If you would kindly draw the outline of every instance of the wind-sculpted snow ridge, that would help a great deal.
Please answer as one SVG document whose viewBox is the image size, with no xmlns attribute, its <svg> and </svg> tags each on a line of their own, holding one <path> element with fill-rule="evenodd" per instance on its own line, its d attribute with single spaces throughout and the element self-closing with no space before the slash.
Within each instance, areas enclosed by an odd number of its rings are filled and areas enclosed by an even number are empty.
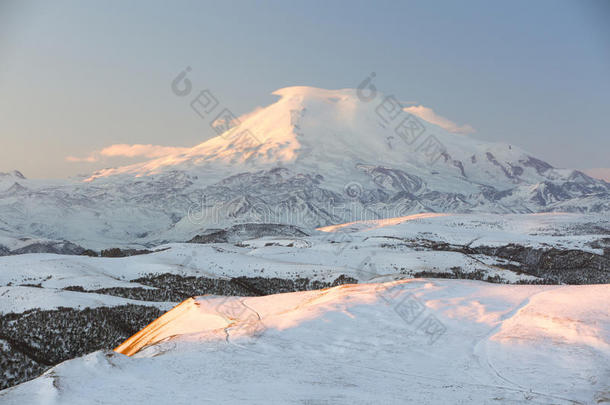
<svg viewBox="0 0 610 405">
<path fill-rule="evenodd" d="M 243 117 L 239 125 L 186 151 L 130 166 L 100 171 L 85 179 L 58 181 L 28 180 L 17 172 L 0 176 L 0 228 L 21 236 L 68 240 L 86 248 L 97 249 L 123 244 L 137 247 L 188 240 L 205 229 L 222 228 L 241 223 L 278 223 L 311 228 L 366 219 L 388 218 L 428 212 L 461 213 L 502 213 L 567 212 L 607 214 L 610 210 L 610 184 L 573 170 L 555 168 L 513 145 L 488 143 L 448 132 L 439 127 L 401 111 L 391 111 L 382 94 L 376 102 L 362 102 L 353 89 L 328 90 L 305 87 L 291 87 L 275 91 L 280 100 Z M 426 139 L 434 139 L 438 148 L 421 148 Z"/>
<path fill-rule="evenodd" d="M 42 403 L 185 404 L 200 401 L 214 403 L 284 404 L 321 403 L 328 401 L 337 404 L 401 403 L 435 404 L 440 403 L 521 403 L 585 404 L 606 402 L 610 394 L 610 293 L 607 286 L 508 286 L 469 281 L 423 279 L 376 284 L 346 285 L 324 290 L 247 298 L 198 297 L 184 302 L 120 345 L 115 352 L 98 352 L 57 365 L 37 379 L 0 392 L 2 404 Z"/>
</svg>

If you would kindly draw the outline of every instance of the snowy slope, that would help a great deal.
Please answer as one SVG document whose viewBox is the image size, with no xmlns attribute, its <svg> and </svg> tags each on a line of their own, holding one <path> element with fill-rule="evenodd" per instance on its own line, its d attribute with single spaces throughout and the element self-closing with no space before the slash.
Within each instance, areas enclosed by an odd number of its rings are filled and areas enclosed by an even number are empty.
<svg viewBox="0 0 610 405">
<path fill-rule="evenodd" d="M 88 248 L 110 247 L 117 244 L 140 246 L 188 240 L 201 231 L 245 222 L 286 223 L 312 228 L 357 220 L 394 217 L 425 212 L 479 212 L 483 213 L 580 212 L 607 214 L 610 210 L 610 185 L 573 170 L 557 169 L 513 145 L 483 142 L 464 135 L 452 134 L 435 125 L 401 111 L 391 110 L 381 93 L 372 102 L 362 102 L 353 89 L 327 90 L 309 87 L 289 87 L 274 92 L 280 99 L 243 117 L 239 125 L 186 151 L 134 165 L 100 171 L 87 178 L 58 181 L 36 181 L 26 179 L 18 172 L 0 175 L 0 229 L 24 236 L 66 240 Z"/>
<path fill-rule="evenodd" d="M 32 309 L 47 310 L 53 310 L 61 307 L 78 309 L 85 308 L 110 307 L 129 304 L 133 304 L 153 306 L 163 310 L 169 310 L 174 306 L 170 303 L 158 302 L 148 302 L 123 298 L 102 294 L 87 293 L 68 291 L 57 289 L 20 286 L 4 286 L 0 288 L 0 315 L 8 313 L 21 313 Z"/>
<path fill-rule="evenodd" d="M 538 278 L 521 264 L 482 249 L 480 253 L 465 251 L 459 247 L 467 246 L 471 249 L 512 245 L 533 249 L 565 251 L 572 250 L 603 259 L 604 247 L 597 244 L 607 238 L 609 222 L 595 215 L 569 214 L 539 214 L 523 215 L 422 214 L 386 220 L 358 222 L 321 228 L 310 236 L 289 237 L 278 236 L 250 239 L 244 234 L 241 239 L 225 243 L 190 244 L 178 243 L 163 245 L 159 252 L 121 258 L 109 258 L 47 254 L 30 254 L 0 257 L 0 286 L 4 299 L 0 296 L 0 314 L 13 310 L 12 300 L 20 294 L 28 292 L 20 306 L 23 310 L 39 307 L 51 297 L 62 298 L 61 306 L 81 305 L 80 295 L 63 289 L 70 287 L 79 287 L 91 291 L 107 288 L 152 288 L 135 280 L 148 275 L 170 274 L 182 277 L 201 277 L 226 280 L 236 277 L 258 277 L 296 280 L 301 278 L 330 283 L 343 274 L 360 282 L 383 281 L 412 277 L 422 272 L 450 273 L 454 267 L 465 273 L 480 271 L 484 275 L 512 282 L 520 280 L 530 281 Z M 579 260 L 574 272 L 586 279 L 588 269 Z M 568 259 L 560 256 L 559 274 L 570 271 Z M 29 299 L 38 293 L 41 299 Z M 25 286 L 39 286 L 24 290 Z M 600 275 L 604 268 L 597 268 Z"/>
<path fill-rule="evenodd" d="M 352 404 L 391 403 L 493 403 L 586 404 L 607 401 L 610 390 L 610 322 L 609 291 L 607 286 L 508 286 L 456 280 L 420 280 L 390 283 L 344 286 L 319 291 L 246 298 L 201 297 L 184 303 L 168 313 L 116 350 L 136 352 L 132 358 L 110 352 L 98 352 L 63 363 L 36 379 L 0 393 L 2 404 L 35 403 L 132 403 L 248 403 L 252 404 L 323 403 Z"/>
<path fill-rule="evenodd" d="M 496 246 L 511 243 L 535 247 L 553 247 L 567 249 L 579 249 L 600 254 L 604 253 L 599 249 L 592 249 L 590 245 L 592 241 L 604 238 L 610 229 L 610 220 L 603 216 L 564 213 L 520 214 L 501 215 L 487 214 L 459 214 L 425 213 L 402 217 L 363 221 L 334 225 L 318 228 L 319 231 L 330 233 L 359 233 L 366 237 L 375 236 L 410 238 L 424 238 L 455 244 L 468 245 L 472 247 L 481 246 Z"/>
<path fill-rule="evenodd" d="M 473 192 L 478 190 L 473 183 L 509 186 L 527 180 L 531 182 L 563 177 L 560 171 L 541 176 L 542 167 L 535 167 L 528 154 L 513 145 L 482 142 L 469 137 L 450 133 L 435 125 L 414 117 L 421 126 L 423 134 L 432 133 L 442 144 L 448 156 L 434 165 L 425 153 L 412 149 L 394 130 L 400 121 L 409 115 L 405 112 L 392 121 L 380 106 L 380 102 L 362 102 L 354 89 L 330 90 L 302 86 L 284 88 L 274 92 L 280 99 L 269 106 L 247 115 L 240 124 L 220 136 L 204 142 L 188 151 L 144 163 L 100 172 L 92 176 L 90 180 L 125 173 L 137 176 L 143 176 L 162 172 L 166 170 L 187 169 L 198 166 L 223 168 L 229 166 L 236 172 L 269 169 L 278 166 L 323 174 L 334 173 L 350 176 L 356 173 L 356 164 L 393 167 L 417 175 L 441 171 L 458 181 L 459 185 L 443 184 L 446 189 L 453 187 L 455 191 L 464 192 L 467 184 Z M 521 169 L 511 168 L 507 161 L 515 165 L 521 161 Z M 462 177 L 470 179 L 466 183 Z"/>
<path fill-rule="evenodd" d="M 578 172 L 567 170 L 556 170 L 513 145 L 484 142 L 462 135 L 452 134 L 433 124 L 406 113 L 387 112 L 390 107 L 381 95 L 372 102 L 362 102 L 354 89 L 330 90 L 301 86 L 280 89 L 274 92 L 281 99 L 267 107 L 246 115 L 240 124 L 219 136 L 203 143 L 186 152 L 157 159 L 144 163 L 95 173 L 89 180 L 121 174 L 144 176 L 171 170 L 190 170 L 194 168 L 237 173 L 282 167 L 299 172 L 317 173 L 325 177 L 330 189 L 342 187 L 349 181 L 364 180 L 363 172 L 389 168 L 404 171 L 409 176 L 425 179 L 431 190 L 467 194 L 481 192 L 480 185 L 487 185 L 502 191 L 523 184 L 534 184 L 546 181 L 572 181 L 597 185 L 600 191 L 607 191 L 607 185 Z M 423 136 L 422 140 L 431 135 L 441 143 L 437 154 L 416 148 L 415 137 Z M 407 132 L 401 124 L 413 123 L 417 126 L 416 132 Z"/>
<path fill-rule="evenodd" d="M 360 221 L 321 228 L 307 235 L 295 228 L 261 224 L 235 227 L 202 235 L 196 239 L 202 243 L 173 243 L 162 246 L 153 253 L 117 258 L 35 253 L 0 257 L 0 387 L 8 387 L 38 376 L 52 365 L 96 350 L 114 347 L 177 303 L 192 296 L 214 294 L 226 296 L 209 302 L 225 302 L 239 313 L 245 308 L 235 296 L 276 294 L 280 292 L 314 290 L 347 283 L 367 283 L 430 277 L 467 278 L 497 282 L 604 283 L 610 282 L 610 258 L 608 254 L 608 220 L 596 215 L 568 214 L 498 215 L 447 214 L 426 213 L 384 220 Z M 532 314 L 535 324 L 548 325 L 548 319 Z M 197 322 L 186 321 L 184 327 L 197 326 Z M 219 319 L 212 316 L 209 321 L 216 323 Z"/>
</svg>

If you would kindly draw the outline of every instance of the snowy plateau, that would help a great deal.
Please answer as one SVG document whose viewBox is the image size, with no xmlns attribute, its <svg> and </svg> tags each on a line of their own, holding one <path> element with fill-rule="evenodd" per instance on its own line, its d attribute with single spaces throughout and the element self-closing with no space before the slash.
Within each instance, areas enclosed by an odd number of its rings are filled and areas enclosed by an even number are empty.
<svg viewBox="0 0 610 405">
<path fill-rule="evenodd" d="M 336 404 L 469 404 L 610 404 L 610 184 L 575 170 L 556 168 L 513 145 L 488 143 L 452 133 L 398 109 L 389 97 L 363 102 L 355 90 L 327 90 L 308 87 L 292 87 L 276 90 L 277 102 L 239 118 L 241 123 L 189 150 L 137 164 L 104 170 L 69 180 L 30 180 L 17 171 L 0 175 L 0 404 L 149 404 L 153 403 Z"/>
</svg>

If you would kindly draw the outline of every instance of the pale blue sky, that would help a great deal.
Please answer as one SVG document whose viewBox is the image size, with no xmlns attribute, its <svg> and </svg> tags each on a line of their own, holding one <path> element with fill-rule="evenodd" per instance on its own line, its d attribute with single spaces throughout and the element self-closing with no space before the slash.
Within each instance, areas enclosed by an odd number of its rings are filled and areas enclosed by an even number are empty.
<svg viewBox="0 0 610 405">
<path fill-rule="evenodd" d="M 476 138 L 514 143 L 559 167 L 610 167 L 610 139 L 607 121 L 610 116 L 610 1 L 429 1 L 423 2 L 285 1 L 261 2 L 239 1 L 196 2 L 134 1 L 0 1 L 0 171 L 19 169 L 28 177 L 64 177 L 135 160 L 115 158 L 93 163 L 68 163 L 65 156 L 85 156 L 108 145 L 120 143 L 191 146 L 210 138 L 213 132 L 201 122 L 184 101 L 171 94 L 170 82 L 185 66 L 191 66 L 194 87 L 209 88 L 238 115 L 273 101 L 272 90 L 293 85 L 307 85 L 326 88 L 356 87 L 369 72 L 377 72 L 377 87 L 404 100 L 413 100 L 458 123 L 474 126 Z"/>
</svg>

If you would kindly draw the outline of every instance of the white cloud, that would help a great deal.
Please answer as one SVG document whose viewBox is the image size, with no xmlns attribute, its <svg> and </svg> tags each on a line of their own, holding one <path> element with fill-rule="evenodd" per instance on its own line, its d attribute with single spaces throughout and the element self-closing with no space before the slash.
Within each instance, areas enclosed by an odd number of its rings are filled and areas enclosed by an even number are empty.
<svg viewBox="0 0 610 405">
<path fill-rule="evenodd" d="M 405 111 L 417 116 L 450 132 L 458 134 L 469 134 L 477 132 L 473 127 L 467 124 L 461 126 L 450 120 L 437 114 L 435 111 L 430 108 L 420 105 L 403 108 Z"/>
<path fill-rule="evenodd" d="M 71 162 L 86 162 L 91 163 L 99 161 L 103 158 L 108 157 L 137 157 L 156 158 L 173 154 L 185 152 L 188 148 L 163 146 L 147 144 L 135 144 L 131 145 L 127 144 L 114 144 L 97 151 L 92 152 L 89 156 L 83 157 L 78 157 L 70 156 L 66 157 L 66 161 Z"/>
<path fill-rule="evenodd" d="M 590 176 L 599 179 L 607 181 L 605 182 L 610 182 L 610 168 L 592 168 L 590 169 L 582 169 L 581 171 Z"/>
<path fill-rule="evenodd" d="M 105 148 L 100 151 L 101 156 L 115 157 L 116 156 L 133 157 L 144 156 L 142 157 L 153 158 L 160 157 L 172 154 L 185 152 L 188 148 L 163 146 L 147 144 L 136 144 L 132 145 L 124 144 L 116 144 Z"/>
<path fill-rule="evenodd" d="M 99 160 L 97 156 L 92 155 L 85 157 L 80 158 L 82 157 L 67 156 L 65 159 L 66 161 L 75 163 L 78 162 L 86 162 L 90 163 L 95 162 Z"/>
</svg>

